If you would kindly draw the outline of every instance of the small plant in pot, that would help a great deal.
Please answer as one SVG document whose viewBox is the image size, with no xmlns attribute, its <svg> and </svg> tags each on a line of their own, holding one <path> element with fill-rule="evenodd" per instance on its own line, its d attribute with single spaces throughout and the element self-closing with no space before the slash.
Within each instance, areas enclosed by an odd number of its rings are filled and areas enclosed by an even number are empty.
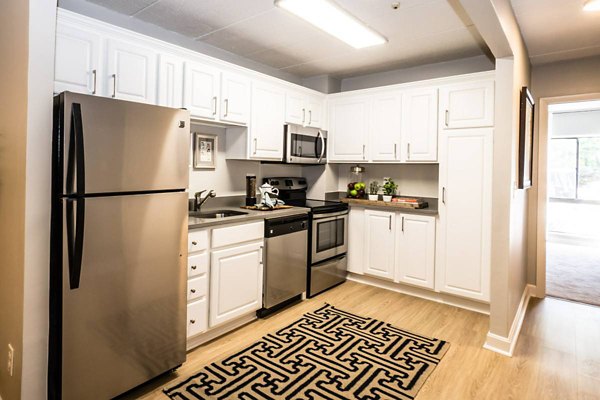
<svg viewBox="0 0 600 400">
<path fill-rule="evenodd" d="M 389 178 L 384 181 L 383 188 L 384 195 L 383 196 L 383 201 L 386 202 L 391 202 L 393 196 L 394 194 L 395 196 L 398 185 L 390 178 Z"/>
<path fill-rule="evenodd" d="M 369 186 L 369 192 L 368 199 L 371 201 L 377 201 L 378 199 L 378 193 L 381 186 L 378 181 L 372 181 Z"/>
</svg>

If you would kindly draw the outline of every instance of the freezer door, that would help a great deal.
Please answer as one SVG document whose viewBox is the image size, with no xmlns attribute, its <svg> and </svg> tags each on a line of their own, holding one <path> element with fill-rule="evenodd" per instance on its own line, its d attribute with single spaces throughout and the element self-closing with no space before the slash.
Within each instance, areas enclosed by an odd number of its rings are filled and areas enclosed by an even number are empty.
<svg viewBox="0 0 600 400">
<path fill-rule="evenodd" d="M 185 362 L 186 337 L 187 193 L 181 192 L 145 195 L 64 199 L 63 248 L 62 398 L 66 400 L 105 399 L 111 398 Z M 73 278 L 73 268 L 78 268 L 77 244 L 81 243 L 81 261 L 78 279 Z M 83 207 L 85 212 L 78 215 L 78 211 Z"/>
<path fill-rule="evenodd" d="M 71 167 L 71 175 L 83 174 L 85 185 L 84 193 L 112 193 L 178 189 L 188 188 L 188 178 L 190 131 L 189 111 L 81 94 L 66 92 L 62 95 L 62 121 L 60 125 L 60 135 L 54 139 L 63 142 L 63 164 L 65 180 L 62 193 L 68 195 L 76 193 L 77 187 L 69 187 L 69 169 Z M 78 176 L 76 182 L 81 183 Z M 82 194 L 81 187 L 78 194 Z"/>
</svg>

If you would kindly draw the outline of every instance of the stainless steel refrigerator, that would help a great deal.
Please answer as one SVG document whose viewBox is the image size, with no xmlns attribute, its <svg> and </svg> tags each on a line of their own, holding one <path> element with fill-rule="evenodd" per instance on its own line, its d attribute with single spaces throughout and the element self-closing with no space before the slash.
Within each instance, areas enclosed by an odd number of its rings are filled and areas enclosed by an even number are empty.
<svg viewBox="0 0 600 400">
<path fill-rule="evenodd" d="M 186 355 L 186 313 L 187 201 L 189 142 L 189 115 L 188 111 L 65 92 L 55 97 L 53 143 L 50 284 L 50 312 L 48 398 L 53 399 L 109 399 L 182 364 Z"/>
</svg>

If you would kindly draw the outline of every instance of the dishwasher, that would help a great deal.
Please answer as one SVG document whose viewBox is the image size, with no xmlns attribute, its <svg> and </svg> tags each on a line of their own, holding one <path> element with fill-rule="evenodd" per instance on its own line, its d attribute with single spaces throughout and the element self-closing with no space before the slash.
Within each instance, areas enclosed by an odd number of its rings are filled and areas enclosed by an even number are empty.
<svg viewBox="0 0 600 400">
<path fill-rule="evenodd" d="M 263 308 L 256 313 L 260 317 L 264 317 L 302 298 L 306 291 L 307 283 L 308 226 L 308 214 L 290 216 L 265 219 L 265 246 L 263 298 Z"/>
</svg>

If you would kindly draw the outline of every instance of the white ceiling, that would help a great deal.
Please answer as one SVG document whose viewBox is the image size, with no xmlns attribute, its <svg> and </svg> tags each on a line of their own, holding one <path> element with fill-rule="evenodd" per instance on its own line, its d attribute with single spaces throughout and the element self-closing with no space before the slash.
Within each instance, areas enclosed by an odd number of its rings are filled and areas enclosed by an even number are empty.
<svg viewBox="0 0 600 400">
<path fill-rule="evenodd" d="M 512 0 L 512 5 L 528 49 L 532 64 L 539 64 L 591 56 L 600 54 L 600 12 L 584 12 L 582 8 L 585 0 Z"/>
<path fill-rule="evenodd" d="M 273 5 L 273 0 L 87 0 L 116 11 L 209 44 L 247 58 L 302 77 L 328 74 L 340 78 L 356 75 L 468 57 L 484 54 L 487 49 L 473 25 L 465 18 L 460 18 L 452 7 L 453 0 L 401 0 L 400 10 L 393 10 L 391 6 L 392 0 L 337 0 L 338 4 L 388 38 L 389 42 L 385 45 L 356 50 Z"/>
</svg>

